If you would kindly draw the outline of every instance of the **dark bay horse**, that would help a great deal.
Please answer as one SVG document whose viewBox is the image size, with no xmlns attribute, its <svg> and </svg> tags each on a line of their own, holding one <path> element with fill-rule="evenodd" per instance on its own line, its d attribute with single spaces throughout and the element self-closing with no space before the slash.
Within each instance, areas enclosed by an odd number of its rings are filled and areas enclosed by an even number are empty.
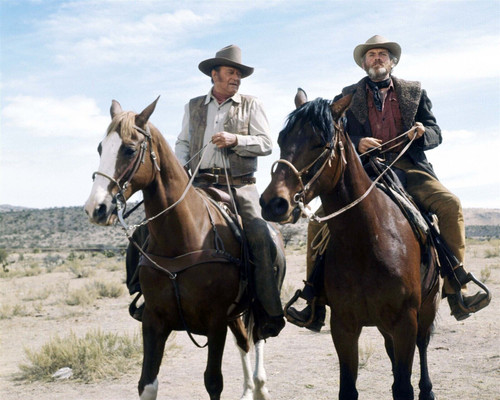
<svg viewBox="0 0 500 400">
<path fill-rule="evenodd" d="M 439 301 L 439 279 L 436 266 L 431 264 L 431 279 L 421 284 L 421 248 L 409 224 L 396 204 L 382 191 L 375 188 L 364 198 L 372 183 L 365 171 L 349 137 L 345 134 L 340 119 L 351 101 L 348 96 L 334 103 L 321 99 L 297 104 L 301 107 L 291 113 L 277 140 L 282 153 L 272 173 L 272 181 L 260 197 L 264 218 L 282 223 L 295 222 L 300 213 L 299 202 L 306 204 L 316 197 L 320 197 L 326 216 L 345 208 L 345 211 L 327 221 L 331 236 L 325 256 L 324 287 L 328 305 L 331 309 L 331 334 L 338 355 L 340 367 L 340 380 L 339 399 L 358 399 L 356 384 L 358 365 L 358 340 L 363 326 L 376 326 L 384 337 L 386 350 L 391 360 L 394 379 L 392 390 L 394 400 L 414 399 L 411 381 L 412 366 L 416 344 L 420 354 L 420 400 L 435 399 L 428 372 L 426 352 Z"/>
<path fill-rule="evenodd" d="M 228 325 L 232 331 L 243 359 L 245 381 L 243 399 L 268 399 L 262 358 L 263 340 L 256 343 L 256 370 L 252 379 L 248 353 L 250 346 L 248 333 L 239 315 L 247 310 L 241 303 L 228 315 L 228 309 L 233 309 L 240 290 L 240 276 L 241 246 L 220 210 L 203 194 L 188 185 L 189 178 L 170 147 L 157 128 L 148 121 L 155 108 L 158 99 L 139 113 L 124 112 L 118 102 L 112 101 L 111 112 L 112 121 L 108 128 L 106 136 L 99 146 L 101 160 L 85 210 L 92 222 L 101 225 L 111 225 L 117 218 L 117 204 L 126 200 L 135 192 L 142 190 L 146 217 L 150 234 L 146 262 L 140 269 L 139 278 L 145 302 L 142 324 L 144 351 L 143 366 L 138 388 L 141 400 L 156 399 L 158 387 L 157 378 L 167 338 L 174 329 L 207 336 L 208 358 L 204 377 L 205 387 L 212 400 L 220 399 L 223 386 L 221 366 Z"/>
</svg>

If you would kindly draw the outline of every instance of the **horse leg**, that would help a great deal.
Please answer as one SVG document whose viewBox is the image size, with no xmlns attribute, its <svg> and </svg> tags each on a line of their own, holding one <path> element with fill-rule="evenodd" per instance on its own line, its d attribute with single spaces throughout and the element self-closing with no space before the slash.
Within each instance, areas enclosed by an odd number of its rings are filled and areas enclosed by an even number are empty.
<svg viewBox="0 0 500 400">
<path fill-rule="evenodd" d="M 250 348 L 249 343 L 248 336 L 246 332 L 245 327 L 241 318 L 229 322 L 229 326 L 234 336 L 233 336 L 239 351 L 242 365 L 244 381 L 243 386 L 243 393 L 240 400 L 253 400 L 253 394 L 255 387 L 252 377 L 251 361 L 249 352 Z"/>
<path fill-rule="evenodd" d="M 348 331 L 340 325 L 340 321 L 337 320 L 333 323 L 333 316 L 330 323 L 331 327 L 331 335 L 339 358 L 340 374 L 339 400 L 358 400 L 358 392 L 356 388 L 356 383 L 358 371 L 358 365 L 359 361 L 358 356 L 358 343 L 361 332 L 361 327 L 356 327 Z"/>
<path fill-rule="evenodd" d="M 239 354 L 240 352 L 240 357 L 242 364 L 244 380 L 243 387 L 243 392 L 239 400 L 253 400 L 253 394 L 255 387 L 252 377 L 252 373 L 250 356 L 249 352 L 244 350 L 238 345 Z"/>
<path fill-rule="evenodd" d="M 430 379 L 427 360 L 427 350 L 430 339 L 430 328 L 426 333 L 417 335 L 417 346 L 419 351 L 420 359 L 420 376 L 419 387 L 420 391 L 419 396 L 419 400 L 434 400 L 435 398 L 434 394 L 432 390 L 432 383 Z"/>
<path fill-rule="evenodd" d="M 221 369 L 223 353 L 225 345 L 225 341 L 227 336 L 227 324 L 224 320 L 222 323 L 218 324 L 216 328 L 211 330 L 207 335 L 208 343 L 208 353 L 207 366 L 204 375 L 204 381 L 206 389 L 210 397 L 210 400 L 219 400 L 223 389 L 223 379 Z"/>
<path fill-rule="evenodd" d="M 171 331 L 163 328 L 157 318 L 153 321 L 151 316 L 146 308 L 144 312 L 142 329 L 143 331 L 143 351 L 144 355 L 143 360 L 142 373 L 139 382 L 138 388 L 140 400 L 156 400 L 158 389 L 158 382 L 157 377 L 164 351 L 166 341 Z"/>
<path fill-rule="evenodd" d="M 260 340 L 255 343 L 255 360 L 254 383 L 255 383 L 254 398 L 256 400 L 270 400 L 270 396 L 267 387 L 266 388 L 267 377 L 264 365 L 264 350 L 265 340 Z"/>
<path fill-rule="evenodd" d="M 415 309 L 411 309 L 399 320 L 393 331 L 394 355 L 394 366 L 393 368 L 394 382 L 392 386 L 393 400 L 414 400 L 414 395 L 413 387 L 411 383 L 412 366 L 415 348 L 417 333 L 417 313 Z"/>
<path fill-rule="evenodd" d="M 420 376 L 419 387 L 420 391 L 419 396 L 419 400 L 434 400 L 435 396 L 432 390 L 432 383 L 429 374 L 427 358 L 427 351 L 431 336 L 432 333 L 434 320 L 439 302 L 439 293 L 435 295 L 433 301 L 431 296 L 430 299 L 422 305 L 419 315 L 417 341 L 417 345 L 420 357 Z"/>
<path fill-rule="evenodd" d="M 380 332 L 384 338 L 384 343 L 387 355 L 389 356 L 391 363 L 392 369 L 393 374 L 394 372 L 395 365 L 394 350 L 394 343 L 392 338 L 391 335 L 387 334 L 386 332 L 382 331 L 379 329 Z"/>
</svg>

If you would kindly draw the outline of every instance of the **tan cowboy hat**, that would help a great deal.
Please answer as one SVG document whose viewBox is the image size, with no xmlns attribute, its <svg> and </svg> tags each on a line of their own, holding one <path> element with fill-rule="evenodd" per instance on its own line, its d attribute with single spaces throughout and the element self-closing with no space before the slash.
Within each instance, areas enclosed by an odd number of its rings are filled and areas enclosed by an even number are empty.
<svg viewBox="0 0 500 400">
<path fill-rule="evenodd" d="M 399 44 L 395 42 L 391 42 L 382 36 L 376 35 L 369 39 L 363 44 L 358 45 L 354 50 L 353 55 L 354 59 L 358 66 L 362 67 L 362 61 L 363 57 L 368 50 L 375 48 L 383 48 L 387 49 L 396 57 L 398 62 L 400 58 L 401 54 L 401 48 Z"/>
<path fill-rule="evenodd" d="M 198 67 L 200 71 L 209 76 L 211 76 L 211 71 L 214 67 L 219 66 L 229 66 L 238 68 L 242 74 L 242 78 L 247 77 L 253 73 L 254 68 L 246 66 L 241 63 L 241 50 L 238 46 L 234 45 L 230 45 L 223 48 L 216 53 L 215 58 L 208 59 L 201 62 Z"/>
</svg>

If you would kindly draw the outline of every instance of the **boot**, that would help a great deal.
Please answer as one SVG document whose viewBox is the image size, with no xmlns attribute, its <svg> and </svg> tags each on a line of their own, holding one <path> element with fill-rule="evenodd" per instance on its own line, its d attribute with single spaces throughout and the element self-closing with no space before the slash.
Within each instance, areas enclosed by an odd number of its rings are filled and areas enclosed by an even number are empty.
<svg viewBox="0 0 500 400">
<path fill-rule="evenodd" d="M 453 287 L 456 293 L 446 294 L 452 315 L 459 321 L 466 319 L 472 314 L 488 306 L 491 300 L 491 294 L 488 288 L 471 273 L 466 272 L 462 264 L 460 264 L 453 269 L 457 280 L 454 283 L 449 281 L 448 287 Z M 468 282 L 473 282 L 480 287 L 483 291 L 471 296 L 465 296 L 462 290 Z"/>
<path fill-rule="evenodd" d="M 298 326 L 306 328 L 314 332 L 319 333 L 324 325 L 325 318 L 326 314 L 326 309 L 325 305 L 313 305 L 309 304 L 302 310 L 298 310 L 293 307 L 289 307 L 287 310 L 287 320 L 292 323 Z"/>
<path fill-rule="evenodd" d="M 465 320 L 467 318 L 473 313 L 480 310 L 484 308 L 489 304 L 491 300 L 491 296 L 487 293 L 482 292 L 478 292 L 474 295 L 470 296 L 465 296 L 461 293 L 453 294 L 448 294 L 447 297 L 451 312 L 451 315 L 455 317 L 457 321 Z M 463 299 L 460 302 L 460 296 Z"/>
</svg>

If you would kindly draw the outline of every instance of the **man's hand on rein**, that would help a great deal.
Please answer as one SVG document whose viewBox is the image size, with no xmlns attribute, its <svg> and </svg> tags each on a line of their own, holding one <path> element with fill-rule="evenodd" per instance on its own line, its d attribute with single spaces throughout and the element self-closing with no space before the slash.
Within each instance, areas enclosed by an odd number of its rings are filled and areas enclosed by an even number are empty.
<svg viewBox="0 0 500 400">
<path fill-rule="evenodd" d="M 414 137 L 416 139 L 422 137 L 425 132 L 425 128 L 421 122 L 416 122 L 414 126 L 415 129 L 407 134 L 410 140 L 411 139 Z"/>
<path fill-rule="evenodd" d="M 237 145 L 238 143 L 237 136 L 234 134 L 227 132 L 223 131 L 217 133 L 212 136 L 212 143 L 218 147 L 219 148 L 224 148 L 233 147 Z"/>
</svg>

